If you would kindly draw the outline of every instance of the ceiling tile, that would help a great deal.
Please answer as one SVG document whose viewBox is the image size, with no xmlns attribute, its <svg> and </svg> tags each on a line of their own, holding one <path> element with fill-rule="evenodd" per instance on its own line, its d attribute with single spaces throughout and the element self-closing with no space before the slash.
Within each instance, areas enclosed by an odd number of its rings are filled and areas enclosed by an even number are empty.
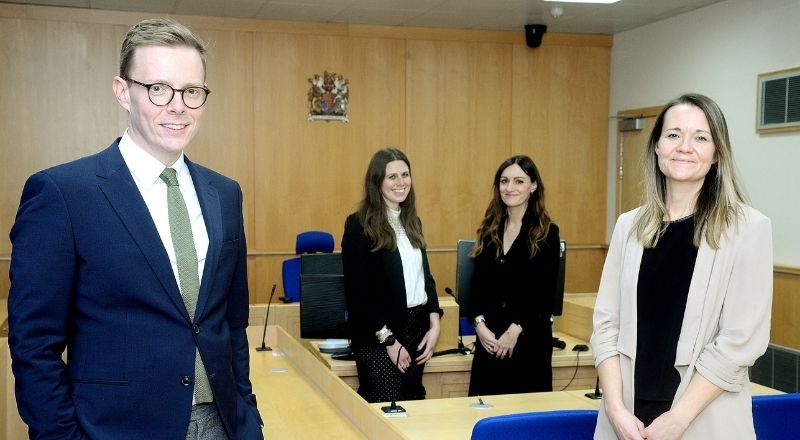
<svg viewBox="0 0 800 440">
<path fill-rule="evenodd" d="M 336 4 L 297 4 L 282 2 L 271 2 L 264 6 L 264 7 L 255 18 L 271 20 L 299 21 L 312 22 L 329 22 L 344 8 L 340 5 Z"/>
<path fill-rule="evenodd" d="M 178 2 L 175 12 L 177 14 L 210 16 L 252 18 L 256 16 L 265 4 L 265 0 L 227 0 L 223 1 L 217 0 L 182 0 Z"/>
<path fill-rule="evenodd" d="M 516 30 L 529 23 L 546 24 L 549 32 L 594 33 L 614 34 L 659 21 L 693 10 L 705 7 L 723 0 L 624 0 L 611 5 L 593 5 L 569 3 L 546 3 L 542 0 L 136 0 L 0 0 L 0 3 L 16 3 L 133 11 L 164 14 L 202 15 L 280 20 L 414 26 L 429 27 L 500 30 Z M 550 11 L 555 6 L 564 10 L 559 18 L 554 18 Z"/>
<path fill-rule="evenodd" d="M 138 0 L 135 2 L 128 0 L 90 0 L 91 8 L 96 9 L 111 10 L 130 11 L 165 14 L 173 14 L 175 10 L 175 6 L 176 0 L 165 1 L 153 0 Z"/>
</svg>

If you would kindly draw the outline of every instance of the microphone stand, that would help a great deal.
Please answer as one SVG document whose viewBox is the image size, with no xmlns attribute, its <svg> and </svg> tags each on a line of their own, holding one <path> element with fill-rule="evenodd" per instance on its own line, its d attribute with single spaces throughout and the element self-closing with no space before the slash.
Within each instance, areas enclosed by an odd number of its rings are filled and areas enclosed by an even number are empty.
<svg viewBox="0 0 800 440">
<path fill-rule="evenodd" d="M 599 376 L 596 382 L 596 385 L 594 393 L 585 393 L 585 396 L 591 399 L 598 400 L 596 399 L 600 399 L 603 397 L 603 393 L 600 391 L 599 384 Z"/>
<path fill-rule="evenodd" d="M 266 332 L 268 321 L 270 308 L 271 304 L 276 288 L 276 284 L 273 284 L 270 296 L 267 305 L 266 316 L 262 336 L 262 342 L 261 347 L 257 347 L 255 351 L 272 351 L 272 348 L 266 345 L 265 340 Z"/>
<path fill-rule="evenodd" d="M 406 410 L 401 406 L 396 404 L 396 398 L 395 393 L 392 393 L 392 399 L 390 405 L 381 407 L 381 409 L 386 417 L 391 417 L 402 416 L 406 414 Z M 399 362 L 399 358 L 404 346 L 401 345 L 400 350 L 399 348 L 395 366 L 398 369 Z"/>
</svg>

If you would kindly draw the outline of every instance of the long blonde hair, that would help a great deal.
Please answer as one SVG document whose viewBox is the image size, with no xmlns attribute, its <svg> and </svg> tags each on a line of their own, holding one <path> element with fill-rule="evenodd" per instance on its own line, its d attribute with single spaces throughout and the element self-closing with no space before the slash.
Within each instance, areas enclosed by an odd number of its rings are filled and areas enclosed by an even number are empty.
<svg viewBox="0 0 800 440">
<path fill-rule="evenodd" d="M 640 209 L 634 222 L 634 229 L 637 239 L 647 248 L 654 247 L 667 228 L 663 220 L 667 215 L 666 197 L 667 187 L 665 175 L 660 170 L 656 153 L 657 145 L 662 133 L 666 113 L 673 106 L 686 104 L 696 107 L 703 111 L 708 122 L 715 147 L 715 160 L 705 177 L 696 202 L 694 238 L 694 245 L 698 248 L 703 239 L 714 249 L 718 249 L 722 235 L 728 227 L 736 224 L 743 211 L 742 206 L 746 201 L 746 196 L 738 178 L 730 144 L 729 134 L 723 113 L 715 102 L 706 96 L 698 94 L 685 94 L 667 104 L 660 112 L 651 131 L 643 159 L 644 171 L 644 202 Z"/>
</svg>

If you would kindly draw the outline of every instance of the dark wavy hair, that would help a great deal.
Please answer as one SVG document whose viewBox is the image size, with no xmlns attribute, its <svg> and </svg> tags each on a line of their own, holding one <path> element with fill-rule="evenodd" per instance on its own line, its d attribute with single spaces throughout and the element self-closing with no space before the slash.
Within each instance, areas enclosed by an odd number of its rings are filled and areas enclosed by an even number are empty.
<svg viewBox="0 0 800 440">
<path fill-rule="evenodd" d="M 382 249 L 393 250 L 397 247 L 395 234 L 388 221 L 386 211 L 386 206 L 381 189 L 386 173 L 387 164 L 394 161 L 403 160 L 411 172 L 411 166 L 407 156 L 397 148 L 387 147 L 376 152 L 372 157 L 367 169 L 364 181 L 364 197 L 358 207 L 357 215 L 367 237 L 371 239 L 373 245 L 371 250 L 376 251 Z M 426 244 L 423 236 L 421 222 L 416 212 L 414 187 L 413 183 L 406 198 L 400 205 L 401 210 L 400 219 L 409 240 L 415 248 L 425 248 Z"/>
<path fill-rule="evenodd" d="M 500 195 L 499 183 L 503 171 L 510 166 L 516 164 L 536 183 L 537 188 L 530 196 L 524 218 L 530 220 L 531 226 L 527 232 L 528 236 L 528 244 L 531 258 L 538 252 L 540 243 L 546 239 L 552 221 L 545 207 L 545 188 L 537 167 L 530 157 L 523 155 L 516 155 L 506 160 L 500 165 L 495 174 L 493 184 L 493 195 L 480 226 L 477 230 L 477 237 L 471 255 L 476 256 L 482 252 L 485 240 L 489 238 L 496 246 L 498 256 L 503 246 L 498 230 L 503 227 L 508 216 L 507 208 Z"/>
</svg>

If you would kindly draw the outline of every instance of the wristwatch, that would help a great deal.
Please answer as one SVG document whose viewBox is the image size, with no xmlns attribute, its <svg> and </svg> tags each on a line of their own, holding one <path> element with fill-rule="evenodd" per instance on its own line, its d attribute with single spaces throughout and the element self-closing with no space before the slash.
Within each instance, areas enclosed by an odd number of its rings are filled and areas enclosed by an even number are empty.
<svg viewBox="0 0 800 440">
<path fill-rule="evenodd" d="M 480 323 L 484 323 L 485 321 L 485 319 L 483 315 L 478 315 L 480 316 L 476 316 L 474 320 L 474 327 L 477 327 Z"/>
<path fill-rule="evenodd" d="M 380 341 L 380 345 L 388 347 L 388 346 L 392 346 L 396 342 L 396 338 L 393 335 L 389 334 L 381 343 Z"/>
</svg>

